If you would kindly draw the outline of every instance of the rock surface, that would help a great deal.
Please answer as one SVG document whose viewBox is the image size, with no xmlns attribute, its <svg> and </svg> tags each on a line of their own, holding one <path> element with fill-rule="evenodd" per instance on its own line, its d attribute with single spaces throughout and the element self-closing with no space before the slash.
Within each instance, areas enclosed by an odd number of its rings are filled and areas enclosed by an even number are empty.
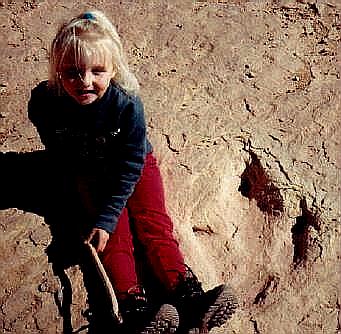
<svg viewBox="0 0 341 334">
<path fill-rule="evenodd" d="M 131 66 L 141 82 L 141 93 L 145 106 L 148 130 L 164 175 L 169 210 L 174 220 L 175 231 L 187 260 L 207 288 L 221 282 L 229 282 L 239 296 L 240 308 L 229 324 L 211 333 L 289 334 L 341 334 L 340 304 L 340 206 L 340 148 L 341 109 L 340 68 L 337 63 L 340 58 L 341 20 L 341 3 L 337 0 L 180 1 L 99 1 L 0 1 L 1 34 L 0 93 L 0 135 L 1 151 L 31 151 L 42 147 L 36 132 L 26 117 L 26 105 L 32 86 L 46 78 L 49 44 L 60 23 L 90 6 L 104 10 L 114 21 L 124 42 Z M 62 333 L 63 323 L 56 302 L 60 285 L 47 261 L 45 250 L 51 239 L 48 227 L 39 216 L 11 208 L 1 211 L 0 262 L 0 328 L 3 333 Z M 74 331 L 87 324 L 82 312 L 86 309 L 86 294 L 79 269 L 73 266 L 67 273 L 73 288 L 72 319 Z"/>
</svg>

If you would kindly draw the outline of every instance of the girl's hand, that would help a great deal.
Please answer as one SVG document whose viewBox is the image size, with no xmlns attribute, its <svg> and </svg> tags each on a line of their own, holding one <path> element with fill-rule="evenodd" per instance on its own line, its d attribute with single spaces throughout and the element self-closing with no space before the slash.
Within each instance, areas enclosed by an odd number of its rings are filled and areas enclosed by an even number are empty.
<svg viewBox="0 0 341 334">
<path fill-rule="evenodd" d="M 105 248 L 110 236 L 109 233 L 102 229 L 98 228 L 93 228 L 87 240 L 85 241 L 91 243 L 95 248 L 97 252 L 103 252 Z"/>
</svg>

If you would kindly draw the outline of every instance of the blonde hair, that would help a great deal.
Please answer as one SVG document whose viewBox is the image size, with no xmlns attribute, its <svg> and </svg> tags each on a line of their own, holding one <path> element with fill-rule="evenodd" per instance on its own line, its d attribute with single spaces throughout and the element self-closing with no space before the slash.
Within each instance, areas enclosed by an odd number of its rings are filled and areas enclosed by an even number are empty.
<svg viewBox="0 0 341 334">
<path fill-rule="evenodd" d="M 109 60 L 115 71 L 111 80 L 130 94 L 136 95 L 139 89 L 139 85 L 136 77 L 129 69 L 120 38 L 114 26 L 111 22 L 102 12 L 96 10 L 83 13 L 70 21 L 70 22 L 61 26 L 54 39 L 51 46 L 50 58 L 49 81 L 49 86 L 56 89 L 60 93 L 63 91 L 61 83 L 60 74 L 65 58 L 71 54 L 75 58 L 76 66 L 83 59 L 91 59 L 95 58 L 103 62 Z"/>
</svg>

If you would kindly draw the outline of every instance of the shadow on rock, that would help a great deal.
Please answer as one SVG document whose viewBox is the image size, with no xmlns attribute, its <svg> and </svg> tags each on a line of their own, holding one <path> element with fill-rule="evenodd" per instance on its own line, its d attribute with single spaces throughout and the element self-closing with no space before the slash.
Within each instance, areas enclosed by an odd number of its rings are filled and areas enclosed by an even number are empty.
<svg viewBox="0 0 341 334">
<path fill-rule="evenodd" d="M 45 150 L 31 152 L 23 153 L 12 152 L 0 153 L 0 164 L 1 168 L 0 181 L 2 189 L 0 203 L 0 209 L 16 208 L 25 211 L 31 212 L 42 216 L 50 228 L 52 240 L 46 251 L 55 275 L 59 278 L 61 285 L 60 292 L 55 294 L 55 300 L 63 320 L 63 330 L 64 334 L 83 332 L 84 327 L 74 331 L 71 320 L 72 286 L 65 269 L 75 265 L 79 265 L 83 274 L 84 283 L 88 294 L 89 310 L 84 315 L 89 321 L 88 333 L 119 333 L 107 306 L 105 290 L 93 267 L 93 263 L 83 241 L 88 232 L 91 225 L 87 214 L 82 207 L 76 180 L 73 176 L 63 172 L 63 168 L 57 162 L 50 159 Z"/>
</svg>

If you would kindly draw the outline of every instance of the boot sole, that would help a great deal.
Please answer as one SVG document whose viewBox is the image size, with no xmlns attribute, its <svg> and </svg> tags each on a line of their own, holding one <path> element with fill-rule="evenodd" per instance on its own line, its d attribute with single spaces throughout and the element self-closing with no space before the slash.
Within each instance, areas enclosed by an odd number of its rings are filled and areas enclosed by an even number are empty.
<svg viewBox="0 0 341 334">
<path fill-rule="evenodd" d="M 188 334 L 196 334 L 207 333 L 214 327 L 219 327 L 226 323 L 228 319 L 230 319 L 235 312 L 238 305 L 237 299 L 228 286 L 223 284 L 217 287 L 217 297 L 214 302 L 209 308 L 202 319 L 202 323 L 200 328 L 193 328 L 188 331 Z"/>
<path fill-rule="evenodd" d="M 179 325 L 179 315 L 175 307 L 169 304 L 164 304 L 157 313 L 155 317 L 148 326 L 143 329 L 140 334 L 171 334 L 175 333 Z"/>
</svg>

